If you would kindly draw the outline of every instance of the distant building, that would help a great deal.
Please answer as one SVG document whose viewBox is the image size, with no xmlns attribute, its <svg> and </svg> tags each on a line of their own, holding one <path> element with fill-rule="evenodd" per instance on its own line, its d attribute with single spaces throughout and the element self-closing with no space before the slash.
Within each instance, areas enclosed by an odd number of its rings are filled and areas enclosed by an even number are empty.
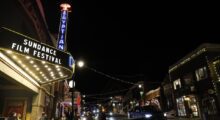
<svg viewBox="0 0 220 120">
<path fill-rule="evenodd" d="M 143 106 L 144 104 L 144 100 L 145 98 L 144 93 L 145 95 L 144 90 L 144 81 L 139 81 L 130 88 L 124 97 L 122 101 L 123 103 L 123 111 L 126 112 L 127 112 L 133 108 L 133 107 L 138 106 Z"/>
<path fill-rule="evenodd" d="M 203 44 L 173 65 L 169 67 L 169 77 L 171 82 L 173 86 L 174 97 L 173 97 L 175 104 L 175 108 L 179 117 L 186 118 L 190 117 L 195 118 L 216 120 L 220 118 L 220 90 L 220 76 L 219 78 L 220 72 L 220 45 L 216 44 Z"/>
</svg>

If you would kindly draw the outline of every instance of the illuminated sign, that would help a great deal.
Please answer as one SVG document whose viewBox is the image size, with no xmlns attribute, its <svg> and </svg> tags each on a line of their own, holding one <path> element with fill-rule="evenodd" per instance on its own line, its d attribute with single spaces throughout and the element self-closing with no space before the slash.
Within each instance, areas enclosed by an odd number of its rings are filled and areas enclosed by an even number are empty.
<svg viewBox="0 0 220 120">
<path fill-rule="evenodd" d="M 67 26 L 68 12 L 66 11 L 62 11 L 61 14 L 61 18 L 60 22 L 59 33 L 57 47 L 59 50 L 63 50 L 63 52 L 65 48 L 66 36 Z"/>
<path fill-rule="evenodd" d="M 75 62 L 72 56 L 69 56 L 69 67 L 74 67 L 72 66 L 76 63 Z"/>
<path fill-rule="evenodd" d="M 57 64 L 62 64 L 61 61 L 61 59 L 56 57 L 56 52 L 57 52 L 56 50 L 46 46 L 33 41 L 27 39 L 23 39 L 23 40 L 22 44 L 15 42 L 14 41 L 11 45 L 11 49 L 15 51 L 24 52 L 22 53 L 28 54 L 41 59 L 44 60 Z M 30 49 L 32 49 L 32 53 L 31 54 Z"/>
<path fill-rule="evenodd" d="M 28 37 L 16 32 L 6 28 L 1 28 L 0 31 L 0 39 L 1 37 L 0 48 L 2 50 L 11 50 L 15 52 L 33 57 L 37 59 L 49 62 L 53 64 L 61 65 L 72 70 L 72 66 L 70 65 L 74 64 L 74 61 L 71 55 L 62 51 L 56 49 L 48 45 L 41 43 L 37 41 L 32 38 Z"/>
</svg>

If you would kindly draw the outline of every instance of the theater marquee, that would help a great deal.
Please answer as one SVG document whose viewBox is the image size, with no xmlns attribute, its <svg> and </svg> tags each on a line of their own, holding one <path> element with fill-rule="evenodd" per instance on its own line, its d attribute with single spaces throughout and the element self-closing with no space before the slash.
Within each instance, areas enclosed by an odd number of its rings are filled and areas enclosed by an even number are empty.
<svg viewBox="0 0 220 120">
<path fill-rule="evenodd" d="M 0 46 L 0 50 L 1 56 L 5 56 L 5 60 L 7 63 L 7 59 L 10 59 L 15 63 L 22 68 L 33 77 L 38 80 L 42 83 L 50 81 L 55 79 L 59 79 L 72 76 L 74 68 L 74 60 L 72 56 L 68 53 L 59 50 L 46 44 L 40 42 L 32 38 L 7 28 L 1 28 L 0 31 L 0 40 L 1 38 Z M 14 54 L 12 55 L 7 53 L 11 52 L 10 51 Z M 30 59 L 24 59 L 28 57 L 32 58 Z M 17 57 L 17 59 L 13 59 L 13 57 Z M 45 64 L 40 64 L 43 62 Z"/>
</svg>

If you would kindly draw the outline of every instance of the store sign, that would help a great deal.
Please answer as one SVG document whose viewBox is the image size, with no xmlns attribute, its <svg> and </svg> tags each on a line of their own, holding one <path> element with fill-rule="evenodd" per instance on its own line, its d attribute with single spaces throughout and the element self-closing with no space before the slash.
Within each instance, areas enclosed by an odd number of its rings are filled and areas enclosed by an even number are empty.
<svg viewBox="0 0 220 120">
<path fill-rule="evenodd" d="M 61 13 L 61 17 L 59 30 L 59 34 L 57 48 L 60 50 L 64 51 L 65 47 L 66 35 L 67 24 L 68 12 L 66 11 L 62 11 Z"/>
<path fill-rule="evenodd" d="M 4 49 L 11 50 L 15 52 L 17 52 L 21 54 L 36 58 L 37 59 L 49 62 L 53 64 L 61 65 L 72 70 L 72 66 L 69 64 L 74 64 L 72 56 L 71 55 L 56 49 L 52 47 L 34 40 L 31 38 L 25 36 L 13 31 L 6 29 L 1 28 L 0 31 L 0 38 L 1 40 L 0 45 L 0 49 Z M 70 59 L 71 57 L 72 59 Z"/>
</svg>

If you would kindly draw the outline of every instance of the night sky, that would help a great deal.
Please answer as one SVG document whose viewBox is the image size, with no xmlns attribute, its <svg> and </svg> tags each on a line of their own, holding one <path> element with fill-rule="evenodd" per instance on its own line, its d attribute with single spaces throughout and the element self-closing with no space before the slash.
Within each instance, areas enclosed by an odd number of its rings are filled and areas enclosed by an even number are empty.
<svg viewBox="0 0 220 120">
<path fill-rule="evenodd" d="M 68 46 L 68 50 L 77 61 L 81 59 L 85 61 L 87 66 L 117 78 L 134 83 L 141 80 L 150 81 L 155 81 L 159 82 L 163 80 L 168 71 L 168 67 L 203 43 L 220 43 L 220 11 L 218 6 L 210 5 L 206 3 L 171 3 L 153 2 L 129 0 L 72 0 L 72 11 L 69 16 L 67 42 Z M 81 69 L 76 67 L 76 73 L 74 77 L 76 84 L 76 88 L 84 94 L 100 94 L 117 90 L 125 89 L 131 86 L 130 84 L 126 84 L 116 80 L 105 77 L 92 71 L 87 68 Z M 59 19 L 60 15 L 59 6 L 59 2 L 55 2 L 55 0 L 42 0 L 44 7 L 49 29 L 53 33 L 57 33 L 59 26 Z"/>
</svg>

